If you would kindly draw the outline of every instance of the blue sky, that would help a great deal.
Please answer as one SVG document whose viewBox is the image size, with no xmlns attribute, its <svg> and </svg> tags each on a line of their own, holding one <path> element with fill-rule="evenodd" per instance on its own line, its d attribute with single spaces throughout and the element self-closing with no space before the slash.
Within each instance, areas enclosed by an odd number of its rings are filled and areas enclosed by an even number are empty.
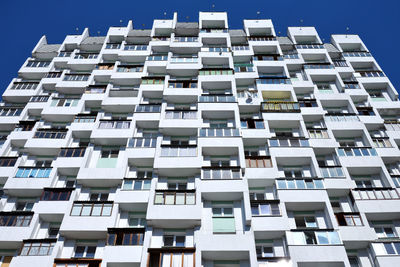
<svg viewBox="0 0 400 267">
<path fill-rule="evenodd" d="M 0 64 L 0 93 L 5 90 L 12 78 L 16 77 L 19 69 L 42 35 L 46 35 L 50 43 L 62 43 L 66 34 L 75 34 L 78 27 L 80 33 L 87 26 L 90 30 L 91 35 L 97 35 L 99 30 L 101 35 L 105 35 L 108 27 L 120 25 L 120 19 L 125 26 L 128 20 L 133 20 L 135 28 L 151 28 L 153 19 L 164 18 L 164 11 L 170 19 L 174 11 L 178 12 L 178 21 L 198 21 L 198 11 L 210 11 L 213 3 L 216 11 L 228 11 L 229 28 L 242 28 L 242 20 L 256 18 L 257 11 L 261 12 L 259 17 L 272 19 L 277 33 L 286 34 L 287 26 L 299 26 L 301 18 L 304 26 L 315 26 L 321 38 L 328 42 L 331 34 L 346 33 L 346 27 L 350 28 L 349 33 L 359 34 L 373 55 L 396 88 L 400 89 L 400 69 L 396 62 L 400 62 L 400 55 L 398 45 L 400 41 L 399 29 L 400 23 L 399 15 L 400 1 L 392 0 L 369 1 L 339 0 L 334 1 L 324 0 L 295 0 L 247 0 L 243 1 L 233 0 L 203 0 L 199 1 L 187 0 L 124 0 L 93 1 L 75 0 L 62 1 L 58 0 L 0 0 L 0 25 L 2 25 L 0 48 L 2 55 L 2 64 Z"/>
</svg>

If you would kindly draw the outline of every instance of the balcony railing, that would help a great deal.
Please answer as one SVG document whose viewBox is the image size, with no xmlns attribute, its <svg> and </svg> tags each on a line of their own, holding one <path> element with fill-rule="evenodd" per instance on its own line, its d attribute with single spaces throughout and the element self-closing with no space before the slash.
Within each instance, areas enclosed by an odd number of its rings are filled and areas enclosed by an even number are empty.
<svg viewBox="0 0 400 267">
<path fill-rule="evenodd" d="M 0 212 L 0 227 L 26 227 L 30 225 L 32 218 L 34 213 L 29 211 L 16 211 L 12 212 Z"/>
<path fill-rule="evenodd" d="M 231 75 L 233 74 L 233 70 L 229 69 L 223 70 L 214 69 L 212 70 L 201 70 L 199 71 L 199 75 Z"/>
<path fill-rule="evenodd" d="M 9 89 L 14 90 L 35 90 L 37 87 L 39 83 L 37 82 L 14 82 L 11 88 Z"/>
<path fill-rule="evenodd" d="M 262 102 L 261 105 L 261 111 L 264 112 L 301 112 L 300 107 L 298 102 L 280 101 L 269 101 L 267 102 Z"/>
<path fill-rule="evenodd" d="M 227 47 L 204 47 L 200 50 L 202 51 L 207 52 L 229 52 L 229 48 Z"/>
<path fill-rule="evenodd" d="M 147 45 L 125 45 L 124 48 L 124 50 L 133 51 L 146 51 L 148 47 Z"/>
<path fill-rule="evenodd" d="M 173 63 L 198 63 L 198 58 L 196 57 L 171 57 L 170 61 L 168 62 Z"/>
<path fill-rule="evenodd" d="M 47 102 L 49 98 L 49 96 L 32 96 L 29 101 L 30 102 Z"/>
<path fill-rule="evenodd" d="M 101 120 L 98 128 L 101 129 L 129 129 L 130 125 L 130 121 L 118 120 Z"/>
<path fill-rule="evenodd" d="M 356 188 L 351 191 L 355 200 L 388 200 L 399 199 L 400 197 L 396 189 L 388 188 Z"/>
<path fill-rule="evenodd" d="M 228 29 L 200 29 L 200 33 L 227 33 L 228 31 Z"/>
<path fill-rule="evenodd" d="M 96 59 L 98 56 L 98 54 L 94 53 L 78 53 L 80 54 L 75 54 L 74 59 Z"/>
<path fill-rule="evenodd" d="M 137 138 L 133 138 L 129 139 L 128 143 L 128 147 L 133 148 L 156 148 L 157 138 L 149 138 L 135 137 Z"/>
<path fill-rule="evenodd" d="M 202 137 L 238 137 L 240 136 L 240 132 L 239 129 L 235 128 L 201 128 L 199 131 L 199 136 Z"/>
<path fill-rule="evenodd" d="M 346 61 L 344 60 L 337 60 L 333 61 L 334 66 L 337 67 L 348 67 L 348 65 Z"/>
</svg>

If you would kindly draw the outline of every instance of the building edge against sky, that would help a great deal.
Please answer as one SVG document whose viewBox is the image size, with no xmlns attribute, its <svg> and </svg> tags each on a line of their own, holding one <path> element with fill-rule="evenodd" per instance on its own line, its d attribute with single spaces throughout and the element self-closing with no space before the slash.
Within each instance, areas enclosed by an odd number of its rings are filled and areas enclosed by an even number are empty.
<svg viewBox="0 0 400 267">
<path fill-rule="evenodd" d="M 90 36 L 88 28 L 79 35 L 67 35 L 62 44 L 48 44 L 43 36 L 4 93 L 0 109 L 0 182 L 3 194 L 0 200 L 0 266 L 113 267 L 136 266 L 187 267 L 191 266 L 218 267 L 272 266 L 325 267 L 371 267 L 400 266 L 400 150 L 400 106 L 397 92 L 358 35 L 332 35 L 329 43 L 322 43 L 314 27 L 288 27 L 287 36 L 277 36 L 272 21 L 267 19 L 245 20 L 243 29 L 229 29 L 226 12 L 200 12 L 198 22 L 178 22 L 176 13 L 171 20 L 155 20 L 151 29 L 134 29 L 131 21 L 124 27 L 110 27 L 106 36 Z"/>
</svg>

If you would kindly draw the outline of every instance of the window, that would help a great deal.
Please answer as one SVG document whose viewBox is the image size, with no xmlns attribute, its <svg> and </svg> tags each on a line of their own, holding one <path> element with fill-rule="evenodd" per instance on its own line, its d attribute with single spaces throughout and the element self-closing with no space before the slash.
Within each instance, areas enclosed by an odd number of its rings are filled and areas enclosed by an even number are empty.
<svg viewBox="0 0 400 267">
<path fill-rule="evenodd" d="M 108 49 L 119 49 L 121 45 L 120 43 L 107 43 L 105 48 Z"/>
<path fill-rule="evenodd" d="M 151 186 L 151 179 L 140 180 L 138 179 L 124 179 L 123 185 L 122 188 L 124 190 L 150 190 Z"/>
<path fill-rule="evenodd" d="M 21 108 L 0 108 L 0 116 L 19 116 L 21 113 L 23 109 Z"/>
<path fill-rule="evenodd" d="M 32 215 L 15 215 L 11 213 L 10 213 L 6 215 L 5 214 L 0 215 L 0 226 L 13 227 L 22 227 L 29 226 L 32 219 Z"/>
<path fill-rule="evenodd" d="M 383 255 L 400 255 L 400 242 L 387 242 L 383 243 L 372 243 L 372 246 L 376 255 L 378 256 Z"/>
<path fill-rule="evenodd" d="M 90 196 L 90 201 L 107 201 L 109 196 L 109 193 L 91 193 Z"/>
<path fill-rule="evenodd" d="M 69 200 L 71 194 L 71 190 L 67 190 L 53 191 L 50 189 L 45 189 L 41 197 L 41 200 L 48 201 L 65 201 Z M 53 190 L 55 190 L 54 188 Z"/>
<path fill-rule="evenodd" d="M 235 233 L 235 221 L 232 207 L 214 207 L 212 208 L 213 218 L 213 232 L 216 233 Z"/>
<path fill-rule="evenodd" d="M 98 56 L 98 54 L 92 53 L 76 53 L 74 57 L 74 59 L 96 59 Z"/>
<path fill-rule="evenodd" d="M 356 256 L 349 256 L 348 258 L 350 265 L 350 267 L 360 267 L 358 257 Z"/>
<path fill-rule="evenodd" d="M 52 168 L 44 168 L 26 167 L 19 167 L 15 176 L 15 178 L 49 178 Z"/>
<path fill-rule="evenodd" d="M 227 137 L 229 136 L 234 137 L 238 137 L 240 136 L 240 132 L 239 129 L 233 128 L 223 128 L 218 128 L 220 126 L 223 126 L 223 124 L 218 124 L 218 127 L 217 126 L 216 124 L 210 124 L 210 127 L 212 128 L 206 128 L 200 129 L 200 137 Z"/>
<path fill-rule="evenodd" d="M 40 129 L 35 132 L 34 138 L 38 138 L 55 139 L 64 139 L 66 136 L 67 132 L 66 131 L 48 130 Z"/>
<path fill-rule="evenodd" d="M 228 169 L 223 168 L 219 169 L 215 168 L 216 169 L 213 168 L 209 169 L 203 169 L 203 179 L 240 179 L 241 177 L 240 173 L 240 169 L 232 169 L 226 168 Z"/>
<path fill-rule="evenodd" d="M 169 81 L 168 86 L 168 88 L 197 88 L 197 81 Z"/>
<path fill-rule="evenodd" d="M 43 243 L 45 242 L 32 243 L 28 242 L 30 243 L 24 243 L 20 253 L 21 256 L 42 256 L 51 255 L 54 247 L 55 243 Z"/>
<path fill-rule="evenodd" d="M 195 203 L 195 192 L 188 191 L 186 192 L 181 192 L 181 190 L 177 191 L 165 191 L 159 192 L 161 191 L 156 191 L 155 197 L 154 204 L 165 205 L 194 205 Z"/>
<path fill-rule="evenodd" d="M 136 106 L 136 108 L 135 112 L 137 112 L 158 113 L 161 111 L 161 105 L 145 105 L 141 104 L 141 105 Z"/>
<path fill-rule="evenodd" d="M 99 128 L 100 129 L 128 129 L 130 126 L 130 121 L 100 121 Z"/>
<path fill-rule="evenodd" d="M 83 157 L 85 153 L 86 148 L 79 147 L 77 148 L 62 148 L 59 154 L 59 157 Z"/>
<path fill-rule="evenodd" d="M 121 246 L 119 245 L 128 246 L 135 246 L 139 245 L 139 246 L 143 245 L 144 236 L 144 232 L 137 232 L 125 230 L 116 229 L 112 229 L 112 230 L 113 231 L 108 233 L 107 241 L 107 245 L 112 246 Z"/>
<path fill-rule="evenodd" d="M 96 118 L 96 116 L 76 116 L 74 120 L 74 122 L 81 123 L 91 123 L 95 122 Z"/>
<path fill-rule="evenodd" d="M 185 236 L 175 235 L 164 235 L 163 237 L 163 241 L 164 247 L 185 247 L 185 242 L 186 240 Z"/>
<path fill-rule="evenodd" d="M 0 160 L 0 167 L 13 167 L 15 164 L 18 158 L 10 157 L 1 157 Z"/>
<path fill-rule="evenodd" d="M 73 205 L 71 212 L 71 216 L 111 216 L 112 208 L 113 204 L 111 203 L 102 203 L 82 202 L 75 202 Z"/>
<path fill-rule="evenodd" d="M 375 149 L 373 148 L 339 148 L 338 151 L 338 155 L 343 157 L 348 156 L 354 156 L 358 157 L 365 156 L 377 156 L 377 153 Z"/>
<path fill-rule="evenodd" d="M 143 215 L 144 217 L 142 217 L 138 215 L 130 215 L 128 221 L 129 228 L 130 227 L 138 227 L 140 228 L 145 227 L 147 226 L 147 222 L 144 215 Z"/>
<path fill-rule="evenodd" d="M 388 148 L 392 147 L 392 145 L 388 138 L 372 138 L 372 140 L 374 144 L 375 147 L 380 148 Z"/>
<path fill-rule="evenodd" d="M 26 66 L 27 67 L 37 67 L 35 68 L 43 67 L 47 67 L 49 66 L 51 62 L 49 61 L 43 61 L 29 60 Z"/>
<path fill-rule="evenodd" d="M 199 75 L 231 75 L 233 74 L 233 70 L 229 69 L 225 70 L 201 70 L 199 71 Z"/>
<path fill-rule="evenodd" d="M 273 245 L 272 244 L 270 245 L 256 245 L 256 253 L 258 258 L 262 258 L 273 257 L 275 256 L 274 251 Z"/>
<path fill-rule="evenodd" d="M 295 138 L 274 138 L 268 140 L 269 142 L 269 146 L 272 147 L 307 147 L 309 146 L 309 142 L 307 139 Z"/>
<path fill-rule="evenodd" d="M 142 84 L 145 84 L 143 85 L 148 84 L 153 85 L 160 84 L 164 84 L 164 79 L 153 78 L 151 79 L 147 78 L 147 79 L 142 78 Z"/>
<path fill-rule="evenodd" d="M 37 82 L 14 82 L 11 88 L 9 89 L 16 90 L 33 90 L 37 88 L 38 84 Z"/>
<path fill-rule="evenodd" d="M 312 129 L 307 129 L 310 136 L 310 138 L 315 139 L 324 139 L 329 138 L 329 136 L 327 130 L 321 129 L 322 130 Z"/>
<path fill-rule="evenodd" d="M 197 156 L 197 147 L 192 146 L 188 147 L 182 147 L 166 146 L 162 146 L 161 149 L 161 157 L 193 157 Z"/>
<path fill-rule="evenodd" d="M 67 99 L 63 98 L 61 99 L 53 99 L 51 103 L 51 106 L 54 107 L 54 106 L 61 107 L 68 107 L 77 106 L 78 102 L 79 104 L 79 99 Z"/>
<path fill-rule="evenodd" d="M 58 236 L 59 231 L 59 227 L 50 227 L 48 230 L 48 238 L 57 238 Z"/>
<path fill-rule="evenodd" d="M 29 101 L 32 102 L 47 102 L 49 98 L 49 96 L 32 96 Z"/>
<path fill-rule="evenodd" d="M 124 50 L 139 51 L 143 51 L 147 50 L 147 45 L 131 45 L 127 44 L 124 46 Z"/>
<path fill-rule="evenodd" d="M 323 181 L 320 179 L 278 179 L 277 181 L 277 185 L 278 189 L 323 189 L 324 187 Z"/>
<path fill-rule="evenodd" d="M 399 199 L 399 195 L 395 189 L 379 189 L 367 188 L 365 189 L 361 189 L 352 191 L 354 199 L 359 200 L 367 200 L 386 199 Z"/>
<path fill-rule="evenodd" d="M 246 157 L 246 167 L 249 168 L 268 168 L 272 167 L 272 162 L 270 158 L 271 157 L 266 158 L 261 156 L 259 157 L 250 157 L 252 158 Z"/>
<path fill-rule="evenodd" d="M 358 214 L 348 214 L 340 212 L 335 214 L 336 217 L 339 225 L 342 226 L 363 226 L 362 219 L 361 221 L 361 216 Z"/>
<path fill-rule="evenodd" d="M 273 216 L 280 215 L 279 203 L 252 203 L 251 206 L 252 215 L 255 216 L 275 215 Z"/>
<path fill-rule="evenodd" d="M 168 60 L 168 55 L 161 54 L 159 55 L 152 55 L 148 56 L 146 60 L 149 61 L 164 61 Z"/>
<path fill-rule="evenodd" d="M 241 128 L 248 129 L 264 129 L 265 127 L 263 120 L 261 119 L 259 120 L 249 119 L 247 120 L 241 120 Z"/>
<path fill-rule="evenodd" d="M 166 112 L 165 118 L 168 119 L 196 119 L 197 117 L 197 111 L 166 111 L 165 114 Z"/>
<path fill-rule="evenodd" d="M 79 245 L 75 247 L 75 251 L 74 256 L 76 258 L 94 258 L 96 250 L 96 246 L 87 246 Z"/>
<path fill-rule="evenodd" d="M 34 205 L 34 203 L 32 202 L 18 202 L 17 201 L 15 210 L 18 211 L 31 211 Z"/>
<path fill-rule="evenodd" d="M 309 231 L 299 232 L 295 231 L 297 232 L 291 232 L 293 238 L 294 244 L 295 245 L 326 245 L 341 244 L 341 241 L 337 232 L 333 231 Z"/>
<path fill-rule="evenodd" d="M 101 158 L 107 158 L 109 159 L 114 158 L 118 158 L 119 150 L 115 149 L 111 149 L 113 150 L 102 150 L 101 153 Z"/>
<path fill-rule="evenodd" d="M 396 238 L 397 236 L 396 232 L 392 226 L 388 225 L 379 226 L 375 226 L 375 223 L 374 225 L 374 229 L 379 239 L 380 238 Z"/>
<path fill-rule="evenodd" d="M 295 221 L 297 229 L 298 228 L 318 228 L 318 225 L 315 216 L 295 216 Z"/>
<path fill-rule="evenodd" d="M 90 76 L 90 74 L 65 74 L 64 79 L 62 80 L 67 81 L 88 81 L 88 80 Z"/>
</svg>

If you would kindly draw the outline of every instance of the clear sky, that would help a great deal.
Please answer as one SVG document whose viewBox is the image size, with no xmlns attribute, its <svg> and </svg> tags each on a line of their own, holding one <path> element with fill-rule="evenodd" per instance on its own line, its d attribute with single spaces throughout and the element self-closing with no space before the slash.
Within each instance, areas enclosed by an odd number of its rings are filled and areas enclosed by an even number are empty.
<svg viewBox="0 0 400 267">
<path fill-rule="evenodd" d="M 330 39 L 330 34 L 346 34 L 346 27 L 350 28 L 349 33 L 359 34 L 366 45 L 396 88 L 400 89 L 400 54 L 398 46 L 400 42 L 399 28 L 400 24 L 400 1 L 396 0 L 357 0 L 338 0 L 334 1 L 326 0 L 240 0 L 202 0 L 198 1 L 188 0 L 99 0 L 95 1 L 73 0 L 0 0 L 0 13 L 1 37 L 0 48 L 2 59 L 0 66 L 0 93 L 5 90 L 12 78 L 16 77 L 19 69 L 42 35 L 46 35 L 49 43 L 61 43 L 67 34 L 76 34 L 79 27 L 79 34 L 85 27 L 89 28 L 91 35 L 105 35 L 109 26 L 119 26 L 122 19 L 122 25 L 126 26 L 128 20 L 133 20 L 134 28 L 151 28 L 153 19 L 164 18 L 164 11 L 168 19 L 172 18 L 173 12 L 178 12 L 178 21 L 198 21 L 198 11 L 211 11 L 213 3 L 216 11 L 227 11 L 229 28 L 243 28 L 242 19 L 257 19 L 257 11 L 261 12 L 258 18 L 265 18 L 272 19 L 277 33 L 286 34 L 287 26 L 300 26 L 300 20 L 303 20 L 302 26 L 315 26 L 321 38 L 327 43 Z"/>
</svg>

